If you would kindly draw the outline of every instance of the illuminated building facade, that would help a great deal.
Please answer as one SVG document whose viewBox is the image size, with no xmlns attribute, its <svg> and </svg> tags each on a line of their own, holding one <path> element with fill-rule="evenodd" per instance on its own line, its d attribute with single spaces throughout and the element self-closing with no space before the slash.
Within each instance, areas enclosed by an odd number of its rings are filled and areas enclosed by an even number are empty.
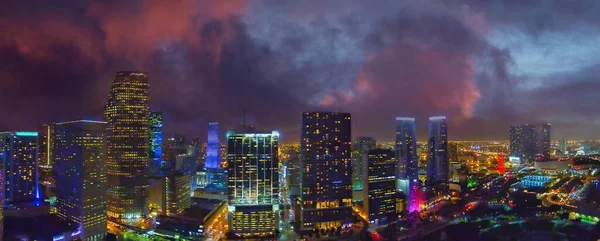
<svg viewBox="0 0 600 241">
<path fill-rule="evenodd" d="M 180 172 L 176 172 L 166 177 L 166 214 L 169 216 L 174 215 L 180 213 L 185 209 L 190 207 L 191 203 L 191 176 Z"/>
<path fill-rule="evenodd" d="M 372 138 L 368 137 L 358 137 L 354 142 L 352 150 L 353 150 L 352 155 L 353 178 L 352 182 L 353 190 L 362 190 L 367 180 L 368 162 L 368 155 L 369 151 L 376 148 L 376 140 Z"/>
<path fill-rule="evenodd" d="M 414 189 L 420 186 L 418 178 L 419 166 L 419 161 L 417 153 L 416 125 L 415 118 L 409 117 L 396 117 L 396 138 L 395 143 L 396 157 L 398 162 L 396 174 L 397 182 L 397 188 L 405 194 L 406 199 L 405 203 L 409 209 L 411 205 L 416 202 Z"/>
<path fill-rule="evenodd" d="M 53 158 L 54 136 L 55 138 L 54 130 L 55 126 L 54 122 L 49 124 L 43 124 L 40 133 L 39 131 L 38 146 L 38 160 L 39 168 L 38 170 L 40 175 L 39 179 L 41 183 L 47 186 L 54 186 L 54 177 L 52 173 L 53 167 Z"/>
<path fill-rule="evenodd" d="M 278 132 L 262 132 L 242 130 L 227 133 L 228 153 L 228 171 L 229 175 L 228 186 L 228 203 L 229 231 L 239 236 L 256 236 L 271 235 L 278 229 L 279 209 L 279 171 L 278 146 L 279 136 Z"/>
<path fill-rule="evenodd" d="M 498 165 L 497 169 L 499 174 L 503 174 L 505 173 L 505 169 L 504 158 L 503 153 L 499 153 L 498 156 Z"/>
<path fill-rule="evenodd" d="M 2 132 L 0 135 L 0 160 L 3 164 L 5 190 L 5 202 L 10 203 L 16 203 L 36 201 L 40 199 L 39 190 L 37 162 L 37 154 L 38 132 Z"/>
<path fill-rule="evenodd" d="M 106 164 L 108 175 L 108 208 L 107 212 L 108 218 L 117 221 L 134 221 L 146 215 L 146 204 L 148 183 L 146 170 L 148 166 L 149 158 L 149 87 L 147 74 L 142 72 L 118 72 L 110 91 L 108 100 L 105 107 L 105 117 L 108 124 L 107 148 L 108 153 Z"/>
<path fill-rule="evenodd" d="M 208 126 L 208 135 L 206 151 L 205 169 L 220 169 L 220 164 L 221 160 L 220 156 L 219 130 L 218 125 L 219 127 L 219 122 L 211 122 Z"/>
<path fill-rule="evenodd" d="M 564 154 L 568 153 L 568 144 L 567 139 L 563 139 L 565 138 L 559 140 L 559 149 L 561 153 L 559 154 Z"/>
<path fill-rule="evenodd" d="M 78 228 L 84 240 L 103 240 L 107 231 L 106 219 L 107 203 L 106 197 L 107 181 L 107 174 L 105 164 L 107 151 L 106 146 L 106 122 L 80 120 L 56 124 L 55 132 L 56 136 L 54 144 L 55 158 L 57 205 L 56 203 L 57 216 L 74 224 Z"/>
<path fill-rule="evenodd" d="M 429 118 L 428 150 L 427 163 L 427 175 L 426 186 L 433 188 L 434 193 L 445 194 L 449 189 L 449 170 L 448 147 L 447 124 L 446 116 L 435 116 Z"/>
<path fill-rule="evenodd" d="M 524 164 L 526 160 L 530 162 L 535 160 L 536 154 L 536 145 L 537 141 L 536 128 L 534 125 L 526 124 L 524 125 L 514 125 L 510 127 L 509 137 L 510 139 L 510 157 L 520 159 L 521 164 Z"/>
<path fill-rule="evenodd" d="M 150 112 L 149 117 L 149 138 L 150 136 L 149 144 L 150 152 L 149 174 L 156 175 L 160 170 L 163 165 L 162 155 L 163 151 L 162 147 L 163 141 L 162 142 L 163 134 L 162 128 L 163 126 L 163 120 L 161 112 Z"/>
<path fill-rule="evenodd" d="M 397 205 L 399 197 L 396 186 L 397 184 L 396 178 L 397 164 L 394 151 L 386 149 L 378 149 L 368 152 L 368 182 L 365 189 L 367 189 L 368 197 L 363 200 L 363 208 L 368 212 L 368 221 L 371 223 L 385 224 L 391 222 L 397 221 L 398 217 L 397 210 Z"/>
<path fill-rule="evenodd" d="M 542 159 L 544 160 L 548 160 L 550 159 L 551 139 L 551 127 L 552 127 L 550 123 L 546 123 L 542 125 L 541 124 L 541 128 L 539 136 L 538 146 L 539 154 L 540 154 Z"/>
<path fill-rule="evenodd" d="M 298 215 L 300 228 L 304 230 L 318 228 L 318 229 L 335 228 L 342 226 L 352 215 L 352 178 L 351 155 L 351 117 L 350 113 L 326 112 L 304 112 L 302 116 L 300 154 L 302 178 L 301 215 Z"/>
</svg>

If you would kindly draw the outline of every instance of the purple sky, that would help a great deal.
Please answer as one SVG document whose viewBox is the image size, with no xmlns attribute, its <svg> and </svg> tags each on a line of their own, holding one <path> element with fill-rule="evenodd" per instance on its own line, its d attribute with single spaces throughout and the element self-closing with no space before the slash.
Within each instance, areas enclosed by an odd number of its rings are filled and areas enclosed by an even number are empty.
<svg viewBox="0 0 600 241">
<path fill-rule="evenodd" d="M 182 132 L 188 135 L 205 135 L 207 122 L 218 121 L 226 127 L 233 127 L 241 122 L 244 109 L 250 122 L 263 129 L 278 129 L 285 141 L 298 140 L 301 112 L 317 110 L 347 111 L 353 114 L 354 136 L 364 135 L 391 141 L 394 135 L 394 116 L 410 116 L 418 118 L 417 128 L 421 138 L 426 132 L 428 115 L 447 115 L 450 121 L 449 135 L 452 140 L 507 139 L 509 124 L 552 122 L 553 138 L 596 139 L 600 136 L 600 36 L 600 0 L 431 0 L 409 1 L 310 0 L 170 1 L 154 0 L 140 1 L 47 1 L 11 0 L 0 3 L 0 44 L 0 130 L 35 129 L 42 122 L 102 118 L 103 107 L 116 70 L 138 70 L 150 72 L 151 108 L 164 112 L 166 133 Z"/>
</svg>

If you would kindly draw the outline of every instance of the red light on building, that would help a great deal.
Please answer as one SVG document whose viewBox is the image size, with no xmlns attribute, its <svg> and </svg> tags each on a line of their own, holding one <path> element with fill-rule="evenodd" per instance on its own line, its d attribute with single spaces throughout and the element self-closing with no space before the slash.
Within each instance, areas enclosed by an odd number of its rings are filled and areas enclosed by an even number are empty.
<svg viewBox="0 0 600 241">
<path fill-rule="evenodd" d="M 504 158 L 502 153 L 499 153 L 498 158 L 498 173 L 500 174 L 504 174 L 505 172 L 504 162 Z"/>
</svg>

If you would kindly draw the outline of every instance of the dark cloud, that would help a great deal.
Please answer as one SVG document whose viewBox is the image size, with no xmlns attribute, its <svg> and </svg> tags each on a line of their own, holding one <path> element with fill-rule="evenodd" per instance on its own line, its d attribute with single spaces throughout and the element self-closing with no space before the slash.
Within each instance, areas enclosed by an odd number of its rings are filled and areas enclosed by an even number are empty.
<svg viewBox="0 0 600 241">
<path fill-rule="evenodd" d="M 508 127 L 511 123 L 553 121 L 561 128 L 560 135 L 591 136 L 598 133 L 582 131 L 584 127 L 595 127 L 593 105 L 599 97 L 595 67 L 576 68 L 559 76 L 536 75 L 535 70 L 523 69 L 520 49 L 507 44 L 498 45 L 507 29 L 535 36 L 524 40 L 533 43 L 545 33 L 562 34 L 569 31 L 568 26 L 591 26 L 598 21 L 598 4 L 593 1 L 475 1 L 467 0 L 445 1 L 383 1 L 377 4 L 363 1 L 184 1 L 105 1 L 99 2 L 29 1 L 6 1 L 0 4 L 0 81 L 0 106 L 7 113 L 0 123 L 4 129 L 35 128 L 42 122 L 101 117 L 103 105 L 117 70 L 142 70 L 150 73 L 152 108 L 165 113 L 165 126 L 168 133 L 180 132 L 204 135 L 207 122 L 220 121 L 228 128 L 241 123 L 244 112 L 251 123 L 265 129 L 280 129 L 285 140 L 298 140 L 300 112 L 310 110 L 331 110 L 348 111 L 353 114 L 355 135 L 367 135 L 386 140 L 393 139 L 394 116 L 404 115 L 417 117 L 421 137 L 425 131 L 427 116 L 445 114 L 451 119 L 451 139 L 506 139 Z M 528 88 L 522 86 L 535 80 L 547 84 Z M 547 47 L 562 47 L 551 42 Z"/>
</svg>

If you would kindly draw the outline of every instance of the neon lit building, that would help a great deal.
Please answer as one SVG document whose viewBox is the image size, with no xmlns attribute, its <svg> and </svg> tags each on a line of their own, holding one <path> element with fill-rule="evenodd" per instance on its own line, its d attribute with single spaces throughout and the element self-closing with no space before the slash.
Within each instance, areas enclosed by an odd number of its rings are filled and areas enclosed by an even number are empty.
<svg viewBox="0 0 600 241">
<path fill-rule="evenodd" d="M 57 197 L 56 212 L 58 217 L 75 225 L 84 240 L 103 240 L 107 231 L 106 219 L 107 203 L 106 197 L 107 181 L 107 175 L 105 163 L 107 153 L 106 146 L 106 122 L 80 120 L 69 122 L 57 123 L 55 130 L 56 137 L 54 142 L 56 179 L 56 191 Z"/>
<path fill-rule="evenodd" d="M 541 125 L 541 128 L 539 136 L 538 147 L 539 153 L 541 156 L 543 160 L 548 160 L 550 159 L 551 139 L 551 129 L 552 125 L 550 123 L 546 123 L 546 124 Z"/>
<path fill-rule="evenodd" d="M 39 133 L 40 135 L 38 139 L 38 157 L 39 171 L 38 169 L 40 175 L 39 179 L 42 184 L 49 186 L 54 186 L 54 175 L 52 174 L 53 166 L 53 158 L 54 138 L 55 134 L 54 133 L 55 123 L 48 124 L 43 124 L 40 132 Z"/>
<path fill-rule="evenodd" d="M 20 132 L 4 132 L 0 133 L 0 160 L 3 164 L 5 190 L 5 202 L 10 203 L 16 203 L 36 201 L 40 199 L 38 177 L 37 152 L 38 132 Z"/>
<path fill-rule="evenodd" d="M 399 197 L 396 187 L 397 183 L 396 179 L 397 163 L 394 151 L 385 149 L 377 149 L 368 152 L 368 182 L 366 186 L 368 197 L 364 198 L 363 203 L 363 209 L 367 211 L 368 217 L 368 221 L 371 223 L 385 224 L 391 222 L 397 221 L 398 217 L 396 204 L 397 205 Z"/>
<path fill-rule="evenodd" d="M 499 153 L 498 156 L 498 172 L 499 174 L 503 174 L 505 173 L 504 158 L 503 153 Z"/>
<path fill-rule="evenodd" d="M 132 222 L 146 215 L 146 205 L 148 182 L 146 172 L 149 160 L 149 87 L 147 74 L 142 72 L 118 72 L 111 88 L 105 108 L 105 118 L 108 123 L 107 149 L 108 153 L 106 163 L 108 174 L 108 209 L 107 214 L 109 219 L 119 222 L 126 221 Z"/>
<path fill-rule="evenodd" d="M 433 188 L 434 193 L 439 194 L 445 194 L 449 189 L 449 170 L 448 147 L 447 125 L 446 116 L 435 116 L 429 118 L 429 126 L 428 131 L 429 131 L 427 163 L 427 175 L 426 186 Z"/>
<path fill-rule="evenodd" d="M 419 167 L 419 160 L 417 154 L 417 150 L 416 127 L 415 118 L 409 117 L 396 117 L 396 140 L 395 144 L 396 148 L 396 157 L 398 162 L 396 174 L 397 182 L 397 188 L 405 194 L 406 198 L 406 204 L 409 208 L 415 201 L 415 195 L 411 188 L 415 186 L 419 187 L 418 177 Z"/>
<path fill-rule="evenodd" d="M 326 112 L 304 112 L 302 116 L 300 154 L 302 177 L 301 215 L 297 215 L 301 229 L 306 230 L 316 228 L 320 229 L 337 228 L 348 222 L 352 215 L 352 178 L 351 155 L 351 117 L 350 113 Z"/>
<path fill-rule="evenodd" d="M 163 134 L 162 128 L 163 126 L 163 120 L 161 112 L 150 112 L 149 117 L 149 133 L 150 141 L 149 139 L 150 155 L 151 160 L 149 166 L 150 174 L 153 175 L 159 172 L 161 167 L 167 164 L 163 164 L 162 154 L 163 152 L 162 148 L 163 140 L 162 142 Z"/>
<path fill-rule="evenodd" d="M 376 140 L 370 137 L 358 137 L 354 142 L 352 156 L 353 178 L 352 182 L 353 190 L 362 190 L 368 179 L 367 173 L 368 169 L 368 154 L 370 150 L 374 150 L 376 147 Z"/>
<path fill-rule="evenodd" d="M 220 157 L 219 129 L 219 122 L 211 122 L 208 126 L 208 138 L 207 143 L 206 152 L 205 169 L 220 169 L 221 158 Z"/>
<path fill-rule="evenodd" d="M 278 149 L 279 133 L 275 131 L 271 132 L 261 132 L 240 130 L 227 133 L 228 155 L 228 171 L 229 175 L 228 186 L 228 205 L 229 231 L 239 236 L 260 236 L 273 235 L 278 228 L 279 221 L 279 168 Z"/>
<path fill-rule="evenodd" d="M 521 160 L 521 164 L 523 164 L 527 161 L 534 161 L 536 156 L 536 141 L 537 143 L 536 127 L 533 125 L 526 124 L 524 125 L 514 125 L 510 127 L 509 135 L 510 143 L 510 158 L 517 158 Z"/>
</svg>

